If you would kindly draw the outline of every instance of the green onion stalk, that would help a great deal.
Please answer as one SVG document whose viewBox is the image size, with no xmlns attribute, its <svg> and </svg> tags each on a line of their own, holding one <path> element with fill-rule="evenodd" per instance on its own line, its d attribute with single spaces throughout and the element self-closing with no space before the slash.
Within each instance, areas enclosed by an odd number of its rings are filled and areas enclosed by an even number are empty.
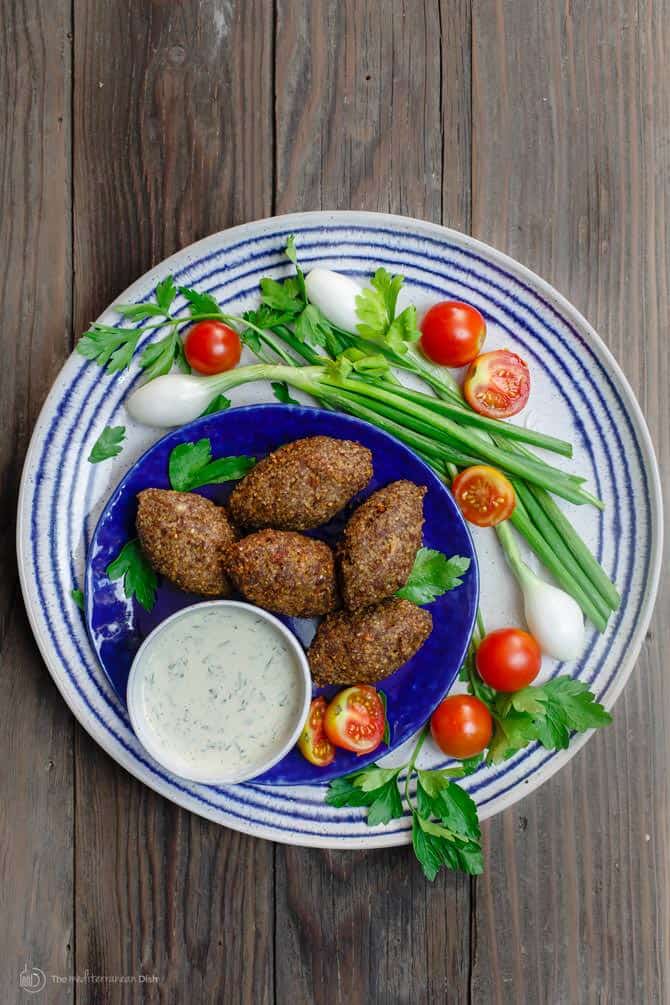
<svg viewBox="0 0 670 1005">
<path fill-rule="evenodd" d="M 257 329 L 257 343 L 252 349 L 265 361 L 206 378 L 175 374 L 159 377 L 137 390 L 128 401 L 129 412 L 141 421 L 172 426 L 199 416 L 215 397 L 245 383 L 261 380 L 284 383 L 315 398 L 321 405 L 349 413 L 388 432 L 412 448 L 448 484 L 459 469 L 484 461 L 507 473 L 514 483 L 518 501 L 510 521 L 542 562 L 600 630 L 606 626 L 608 615 L 619 603 L 618 595 L 604 572 L 552 498 L 551 493 L 576 504 L 600 504 L 575 478 L 528 451 L 524 443 L 548 447 L 566 455 L 569 444 L 551 437 L 514 426 L 507 426 L 500 436 L 501 422 L 472 420 L 464 405 L 453 398 L 440 401 L 420 392 L 413 392 L 389 380 L 388 372 L 369 373 L 344 370 L 297 339 L 289 327 L 268 333 Z M 265 350 L 279 356 L 280 363 L 269 362 Z"/>
</svg>

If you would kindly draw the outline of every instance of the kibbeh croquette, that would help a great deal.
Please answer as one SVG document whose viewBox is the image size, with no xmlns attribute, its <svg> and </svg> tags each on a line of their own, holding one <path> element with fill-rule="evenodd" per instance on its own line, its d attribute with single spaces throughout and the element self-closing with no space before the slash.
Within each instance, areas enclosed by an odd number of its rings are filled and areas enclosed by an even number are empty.
<svg viewBox="0 0 670 1005">
<path fill-rule="evenodd" d="M 432 618 L 430 613 L 403 599 L 392 597 L 373 607 L 353 612 L 339 611 L 328 615 L 321 623 L 308 651 L 308 658 L 313 679 L 317 685 L 373 683 L 387 677 L 398 669 L 416 653 L 431 633 Z"/>
<path fill-rule="evenodd" d="M 351 516 L 344 530 L 343 538 L 338 550 L 341 588 L 344 606 L 351 610 L 369 606 L 395 594 L 408 580 L 417 552 L 422 543 L 423 513 L 423 498 L 427 489 L 403 479 L 392 483 L 372 494 Z"/>
<path fill-rule="evenodd" d="M 295 532 L 267 529 L 249 535 L 230 547 L 226 556 L 226 570 L 235 585 L 248 601 L 275 613 L 298 617 L 309 617 L 326 614 L 339 606 L 334 557 L 333 552 L 327 544 Z"/>
<path fill-rule="evenodd" d="M 368 483 L 373 473 L 371 452 L 359 443 L 322 436 L 314 436 L 285 444 L 258 463 L 234 489 L 229 500 L 230 513 L 235 522 L 243 527 L 291 530 L 308 530 L 327 522 L 359 491 Z"/>
<path fill-rule="evenodd" d="M 224 568 L 224 555 L 228 547 L 236 540 L 237 534 L 224 508 L 197 494 L 150 488 L 138 493 L 137 531 L 142 548 L 153 568 L 183 590 L 206 596 L 228 597 L 233 592 Z"/>
</svg>

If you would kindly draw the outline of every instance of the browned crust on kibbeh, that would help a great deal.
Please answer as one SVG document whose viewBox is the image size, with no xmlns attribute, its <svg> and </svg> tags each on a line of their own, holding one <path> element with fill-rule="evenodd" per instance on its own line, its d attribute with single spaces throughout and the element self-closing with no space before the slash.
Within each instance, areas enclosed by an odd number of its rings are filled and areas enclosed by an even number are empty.
<svg viewBox="0 0 670 1005">
<path fill-rule="evenodd" d="M 395 594 L 408 580 L 417 552 L 422 543 L 423 513 L 423 499 L 427 488 L 399 479 L 374 493 L 352 514 L 345 528 L 338 552 L 341 586 L 344 605 L 351 610 L 369 606 Z"/>
<path fill-rule="evenodd" d="M 308 617 L 322 615 L 334 610 L 339 604 L 334 556 L 330 547 L 323 542 L 292 531 L 265 529 L 247 536 L 229 548 L 226 557 L 226 569 L 235 585 L 247 600 L 270 611 L 296 617 Z"/>
<path fill-rule="evenodd" d="M 258 463 L 233 490 L 228 503 L 231 515 L 240 526 L 292 530 L 307 530 L 328 522 L 359 491 L 368 483 L 373 473 L 371 452 L 359 443 L 322 436 L 315 436 L 294 441 L 279 448 Z"/>
<path fill-rule="evenodd" d="M 432 618 L 430 613 L 401 598 L 391 598 L 373 607 L 354 612 L 340 611 L 328 615 L 321 623 L 307 654 L 313 679 L 317 685 L 372 683 L 384 679 L 401 667 L 418 651 L 432 631 Z"/>
<path fill-rule="evenodd" d="M 237 534 L 224 508 L 197 494 L 150 488 L 138 493 L 137 533 L 143 550 L 154 569 L 181 589 L 205 596 L 230 596 L 232 589 L 224 567 L 224 556 L 227 549 L 236 540 Z"/>
</svg>

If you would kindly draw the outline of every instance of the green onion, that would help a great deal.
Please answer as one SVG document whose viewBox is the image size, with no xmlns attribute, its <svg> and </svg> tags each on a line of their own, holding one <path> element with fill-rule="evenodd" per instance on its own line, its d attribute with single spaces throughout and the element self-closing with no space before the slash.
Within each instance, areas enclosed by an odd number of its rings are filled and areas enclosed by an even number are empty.
<svg viewBox="0 0 670 1005">
<path fill-rule="evenodd" d="M 616 588 L 604 570 L 570 522 L 564 513 L 548 492 L 535 486 L 528 486 L 529 490 L 546 516 L 577 560 L 579 564 L 612 611 L 620 606 L 621 598 Z M 531 453 L 519 444 L 513 444 L 510 448 L 523 456 L 534 457 Z"/>
<path fill-rule="evenodd" d="M 564 541 L 585 573 L 611 609 L 616 610 L 620 606 L 621 600 L 620 594 L 603 569 L 572 525 L 561 509 L 547 492 L 534 486 L 529 486 L 528 491 L 535 499 Z"/>
<path fill-rule="evenodd" d="M 537 431 L 486 417 L 464 406 L 436 398 L 400 385 L 395 392 L 402 397 L 419 404 L 432 411 L 453 418 L 466 424 L 506 438 L 532 444 L 538 447 L 558 453 L 571 459 L 573 451 L 572 445 L 568 442 Z"/>
<path fill-rule="evenodd" d="M 584 591 L 605 620 L 609 617 L 611 608 L 597 591 L 591 581 L 576 560 L 559 533 L 533 495 L 529 487 L 518 481 L 514 481 L 513 485 L 517 496 L 517 505 L 520 501 L 524 508 L 527 516 L 533 523 L 546 542 L 552 549 L 558 561 L 562 563 L 567 573 L 571 575 L 576 585 Z M 579 598 L 575 597 L 581 605 Z"/>
<path fill-rule="evenodd" d="M 526 540 L 540 560 L 555 577 L 560 586 L 575 599 L 584 612 L 598 629 L 601 633 L 607 628 L 607 619 L 592 599 L 576 581 L 557 556 L 554 551 L 531 521 L 527 513 L 517 505 L 509 520 L 517 530 Z"/>
<path fill-rule="evenodd" d="M 471 430 L 463 428 L 445 416 L 436 415 L 424 407 L 403 399 L 393 392 L 366 382 L 345 378 L 338 381 L 337 386 L 349 391 L 359 391 L 369 397 L 395 406 L 398 411 L 408 416 L 431 422 L 434 428 L 434 437 L 441 440 L 446 435 L 450 443 L 460 448 L 464 447 L 469 451 L 501 469 L 546 488 L 566 499 L 579 505 L 592 501 L 564 472 L 539 460 L 529 460 L 514 453 L 499 448 Z M 318 377 L 319 382 L 332 386 L 332 381 L 328 374 Z"/>
<path fill-rule="evenodd" d="M 366 407 L 371 416 L 380 415 L 392 420 L 398 428 L 409 428 L 422 434 L 424 438 L 429 439 L 438 450 L 439 455 L 461 467 L 467 467 L 480 463 L 477 457 L 460 451 L 445 444 L 443 439 L 435 440 L 435 428 L 430 422 L 404 416 L 394 407 L 375 400 L 373 405 L 368 397 L 357 392 L 348 392 L 345 400 L 354 400 Z M 404 425 L 400 425 L 399 418 L 404 419 Z M 374 422 L 374 418 L 367 420 Z"/>
</svg>

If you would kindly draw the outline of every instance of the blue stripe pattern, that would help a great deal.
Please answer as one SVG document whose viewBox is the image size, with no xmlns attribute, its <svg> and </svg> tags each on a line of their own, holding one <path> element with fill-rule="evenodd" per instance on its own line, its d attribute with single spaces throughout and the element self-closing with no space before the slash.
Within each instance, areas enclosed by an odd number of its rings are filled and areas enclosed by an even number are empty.
<svg viewBox="0 0 670 1005">
<path fill-rule="evenodd" d="M 399 266 L 399 258 L 411 285 L 444 295 L 446 283 L 457 284 L 499 327 L 523 345 L 529 355 L 539 356 L 535 347 L 541 344 L 544 361 L 549 354 L 573 396 L 577 393 L 595 429 L 608 466 L 608 480 L 614 485 L 622 479 L 629 521 L 628 537 L 634 541 L 637 529 L 629 465 L 621 464 L 625 446 L 601 388 L 604 383 L 617 404 L 636 451 L 635 468 L 647 479 L 635 430 L 616 386 L 600 363 L 592 346 L 549 302 L 515 276 L 477 254 L 449 242 L 420 236 L 421 250 L 403 247 L 397 258 L 389 257 L 389 249 L 398 233 L 379 227 L 293 227 L 299 239 L 318 233 L 321 242 L 300 241 L 301 258 L 308 264 L 328 258 L 334 248 L 347 260 Z M 149 761 L 133 739 L 125 712 L 108 688 L 101 685 L 102 676 L 80 644 L 81 626 L 74 624 L 68 599 L 70 582 L 57 582 L 59 609 L 65 617 L 68 636 L 91 683 L 111 717 L 102 716 L 80 684 L 77 671 L 69 666 L 53 623 L 45 616 L 51 640 L 70 681 L 89 713 L 143 769 L 180 794 L 218 812 L 224 822 L 230 817 L 252 826 L 254 819 L 269 813 L 269 790 L 252 784 L 219 788 L 184 785 Z M 201 289 L 210 278 L 216 280 L 209 288 L 215 292 L 245 278 L 258 276 L 284 262 L 279 251 L 289 231 L 248 239 L 201 257 L 176 274 L 181 283 L 196 282 Z M 57 433 L 68 439 L 79 427 L 84 410 L 100 384 L 94 380 L 73 415 L 67 414 L 79 384 L 90 375 L 90 364 L 83 361 L 52 418 L 37 466 L 32 531 L 34 577 L 43 611 L 47 611 L 47 597 L 38 552 L 40 542 L 37 523 L 49 451 Z M 314 824 L 354 824 L 354 830 L 346 831 L 340 826 L 325 834 L 334 840 L 369 835 L 374 843 L 375 833 L 361 830 L 361 816 L 324 809 L 318 787 L 314 787 L 315 800 L 301 789 L 299 799 L 289 790 L 270 793 L 291 821 L 287 824 L 273 816 L 270 828 L 290 834 L 314 835 Z M 538 759 L 537 751 L 525 751 L 495 771 L 480 772 L 470 783 L 471 793 L 494 785 L 493 791 L 479 802 L 482 807 L 516 786 L 522 791 L 524 780 L 557 755 L 550 753 Z M 126 375 L 117 374 L 104 378 L 105 390 L 89 419 L 77 454 L 73 484 L 77 485 L 84 458 L 84 445 L 102 410 L 109 412 L 111 390 L 115 390 L 114 411 L 119 408 L 130 387 Z M 524 297 L 530 297 L 564 326 L 579 345 L 579 355 L 557 327 L 548 323 Z M 628 583 L 632 574 L 633 551 L 632 547 L 624 573 L 619 574 L 619 543 L 623 533 L 616 533 L 613 572 L 619 583 Z M 49 501 L 51 526 L 55 527 L 64 469 L 61 464 Z M 595 399 L 609 420 L 616 446 L 614 457 L 590 399 Z M 599 473 L 592 447 L 583 425 L 581 431 L 599 494 Z M 232 264 L 232 255 L 272 239 L 272 249 L 251 252 Z M 50 571 L 58 570 L 57 534 L 50 534 Z M 231 294 L 222 302 L 239 301 L 256 290 L 257 282 Z M 224 254 L 229 265 L 200 274 L 199 270 Z M 634 558 L 644 561 L 643 583 L 647 580 L 651 552 L 648 547 Z M 649 528 L 651 516 L 648 489 L 645 485 L 643 527 Z M 569 358 L 589 387 L 573 384 Z M 561 346 L 560 354 L 541 336 L 544 327 Z M 69 522 L 70 556 L 77 537 L 71 512 Z M 608 654 L 604 652 L 588 679 L 597 677 Z M 604 695 L 618 672 L 616 665 L 599 693 Z M 365 250 L 365 255 L 342 251 L 342 243 Z M 405 833 L 407 826 L 383 829 L 384 835 Z M 369 268 L 346 268 L 351 274 L 368 275 Z M 88 514 L 93 479 L 86 477 Z M 521 777 L 518 765 L 530 759 L 533 763 Z M 555 390 L 568 401 L 560 381 L 554 377 Z M 603 534 L 600 526 L 597 556 L 602 559 Z M 618 504 L 614 528 L 623 531 Z M 633 617 L 623 652 L 627 647 L 636 625 Z M 70 575 L 75 582 L 74 558 L 70 558 Z M 522 312 L 533 319 L 533 328 L 523 319 Z M 298 821 L 312 822 L 312 829 L 299 826 Z M 253 262 L 253 268 L 241 273 L 238 269 Z M 471 264 L 466 268 L 458 264 L 461 257 Z M 598 640 L 594 637 L 585 664 Z M 588 355 L 591 359 L 591 368 L 582 361 Z M 438 249 L 438 255 L 427 251 L 428 247 Z M 387 237 L 386 243 L 369 239 Z M 341 231 L 344 241 L 334 239 Z M 498 278 L 490 279 L 484 269 Z M 113 727 L 116 716 L 120 729 Z M 67 415 L 71 421 L 65 429 Z"/>
</svg>

